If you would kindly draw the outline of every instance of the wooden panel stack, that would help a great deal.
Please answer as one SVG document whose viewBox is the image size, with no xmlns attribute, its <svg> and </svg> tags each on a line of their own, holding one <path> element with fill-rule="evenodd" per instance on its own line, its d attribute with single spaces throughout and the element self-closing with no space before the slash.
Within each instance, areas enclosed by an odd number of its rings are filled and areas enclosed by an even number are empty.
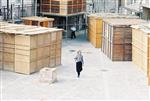
<svg viewBox="0 0 150 101">
<path fill-rule="evenodd" d="M 136 16 L 128 15 L 121 14 L 115 13 L 98 13 L 96 14 L 92 14 L 88 16 L 88 39 L 92 44 L 95 48 L 101 48 L 102 46 L 102 39 L 103 25 L 103 19 L 108 18 L 106 19 L 110 18 L 112 19 L 113 18 L 126 18 L 130 19 L 129 18 L 133 19 L 137 18 Z"/>
<path fill-rule="evenodd" d="M 46 14 L 46 13 L 49 14 L 56 14 L 65 15 L 77 13 L 81 12 L 85 12 L 86 8 L 86 0 L 41 0 L 41 11 Z"/>
<path fill-rule="evenodd" d="M 49 27 L 47 28 L 53 27 L 53 23 L 54 19 L 53 18 L 41 17 L 34 16 L 32 17 L 26 17 L 22 18 L 24 24 L 27 25 L 39 26 L 44 27 Z"/>
<path fill-rule="evenodd" d="M 149 86 L 150 84 L 150 56 L 149 58 L 150 54 L 150 25 L 146 24 L 141 24 L 143 25 L 138 25 L 132 26 L 132 55 L 133 63 L 138 66 L 141 70 L 143 70 L 146 75 L 147 73 L 149 80 Z"/>
<path fill-rule="evenodd" d="M 102 52 L 104 52 L 107 56 L 108 57 L 113 61 L 131 61 L 132 59 L 132 30 L 130 26 L 133 25 L 139 24 L 142 23 L 146 22 L 140 19 L 104 19 L 103 22 L 103 30 L 104 28 L 103 33 Z"/>
<path fill-rule="evenodd" d="M 2 25 L 2 21 L 0 31 L 1 32 L 0 37 L 3 41 L 1 46 L 2 50 L 1 48 L 2 60 L 1 58 L 2 67 L 3 69 L 16 72 L 19 73 L 28 74 L 36 72 L 40 70 L 41 68 L 46 67 L 53 67 L 61 64 L 61 52 L 62 34 L 62 30 L 60 29 L 49 28 L 33 26 L 21 25 L 10 24 L 6 23 Z"/>
</svg>

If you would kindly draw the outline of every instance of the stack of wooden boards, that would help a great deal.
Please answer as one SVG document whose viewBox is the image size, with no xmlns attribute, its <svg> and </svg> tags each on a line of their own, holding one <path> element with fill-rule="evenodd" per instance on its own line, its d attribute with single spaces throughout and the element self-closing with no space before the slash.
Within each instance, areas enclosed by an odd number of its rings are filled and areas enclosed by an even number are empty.
<svg viewBox="0 0 150 101">
<path fill-rule="evenodd" d="M 86 0 L 41 0 L 41 7 L 42 7 L 41 9 L 42 13 L 49 14 L 56 14 L 65 15 L 77 13 L 81 12 L 85 12 L 86 8 Z"/>
<path fill-rule="evenodd" d="M 115 13 L 95 13 L 97 14 L 92 14 L 88 16 L 88 39 L 92 44 L 95 48 L 101 48 L 102 46 L 102 41 L 103 25 L 103 19 L 105 19 L 108 18 L 106 19 L 112 18 L 110 19 L 114 18 L 118 19 L 119 18 L 129 19 L 133 19 L 137 18 L 137 16 L 127 15 Z"/>
<path fill-rule="evenodd" d="M 32 17 L 26 17 L 22 18 L 24 24 L 27 25 L 39 26 L 44 27 L 49 27 L 47 28 L 53 27 L 53 23 L 54 19 L 53 18 L 41 17 L 34 16 Z"/>
<path fill-rule="evenodd" d="M 103 33 L 102 38 L 103 36 L 102 41 L 102 52 L 108 56 L 106 57 L 108 57 L 113 61 L 131 61 L 132 59 L 132 28 L 129 26 L 134 25 L 140 24 L 145 22 L 144 20 L 138 19 L 125 19 L 119 18 L 121 19 L 104 19 L 103 22 Z"/>
<path fill-rule="evenodd" d="M 12 71 L 20 73 L 27 74 L 33 73 L 39 71 L 41 68 L 46 67 L 53 67 L 61 64 L 61 54 L 62 34 L 62 30 L 60 29 L 49 28 L 33 26 L 21 25 L 5 23 L 6 22 L 0 22 L 0 57 L 1 69 Z"/>
<path fill-rule="evenodd" d="M 132 55 L 133 63 L 135 64 L 148 75 L 149 81 L 149 86 L 150 84 L 150 24 L 139 24 L 141 25 L 136 25 L 132 26 Z"/>
</svg>

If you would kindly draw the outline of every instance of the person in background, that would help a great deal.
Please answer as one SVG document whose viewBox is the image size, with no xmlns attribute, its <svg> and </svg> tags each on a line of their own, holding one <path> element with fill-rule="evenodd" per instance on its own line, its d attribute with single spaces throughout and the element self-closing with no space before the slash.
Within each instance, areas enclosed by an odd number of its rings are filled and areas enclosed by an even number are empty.
<svg viewBox="0 0 150 101">
<path fill-rule="evenodd" d="M 76 52 L 78 53 L 77 54 L 75 58 L 74 58 L 76 62 L 76 68 L 77 76 L 79 79 L 80 75 L 80 72 L 84 69 L 82 67 L 84 63 L 83 56 L 80 50 Z"/>
<path fill-rule="evenodd" d="M 71 39 L 75 38 L 74 39 L 77 37 L 76 36 L 75 34 L 76 28 L 77 27 L 73 26 L 71 28 L 72 33 L 71 31 Z"/>
</svg>

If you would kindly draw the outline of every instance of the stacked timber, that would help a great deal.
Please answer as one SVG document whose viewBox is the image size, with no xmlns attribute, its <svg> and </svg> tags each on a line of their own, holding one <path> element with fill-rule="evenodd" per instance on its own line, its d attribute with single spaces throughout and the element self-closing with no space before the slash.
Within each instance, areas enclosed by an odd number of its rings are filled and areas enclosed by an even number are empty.
<svg viewBox="0 0 150 101">
<path fill-rule="evenodd" d="M 49 27 L 47 28 L 53 27 L 53 23 L 54 19 L 53 18 L 41 17 L 34 16 L 32 17 L 26 17 L 22 18 L 24 24 L 27 25 L 39 26 L 44 27 Z"/>
<path fill-rule="evenodd" d="M 132 59 L 132 28 L 129 26 L 138 24 L 142 23 L 146 22 L 140 19 L 104 19 L 103 22 L 103 27 L 102 44 L 102 52 L 108 56 L 106 57 L 108 57 L 113 61 L 131 61 Z"/>
<path fill-rule="evenodd" d="M 120 18 L 131 19 L 129 18 L 133 19 L 137 18 L 137 16 L 127 15 L 115 13 L 95 13 L 97 14 L 92 14 L 88 16 L 88 39 L 92 44 L 95 48 L 101 48 L 102 46 L 102 40 L 103 24 L 103 19 L 108 18 L 106 19 L 110 18 L 112 19 L 112 18 L 116 19 L 114 18 Z"/>
<path fill-rule="evenodd" d="M 41 7 L 42 7 L 41 9 L 42 13 L 47 14 L 54 14 L 65 15 L 77 13 L 81 12 L 85 12 L 86 6 L 86 0 L 41 0 Z"/>
<path fill-rule="evenodd" d="M 33 26 L 21 25 L 11 24 L 0 22 L 0 40 L 1 48 L 0 46 L 1 61 L 0 63 L 2 64 L 1 68 L 5 70 L 13 71 L 19 73 L 28 74 L 36 72 L 40 70 L 41 68 L 46 67 L 54 67 L 61 64 L 61 52 L 62 34 L 62 30 L 60 29 L 49 28 Z"/>
<path fill-rule="evenodd" d="M 146 24 L 141 24 L 143 25 L 138 25 L 132 26 L 132 55 L 133 63 L 143 71 L 144 71 L 144 73 L 148 75 L 149 81 L 149 86 L 150 84 L 150 56 L 149 58 L 150 54 L 150 25 Z"/>
</svg>

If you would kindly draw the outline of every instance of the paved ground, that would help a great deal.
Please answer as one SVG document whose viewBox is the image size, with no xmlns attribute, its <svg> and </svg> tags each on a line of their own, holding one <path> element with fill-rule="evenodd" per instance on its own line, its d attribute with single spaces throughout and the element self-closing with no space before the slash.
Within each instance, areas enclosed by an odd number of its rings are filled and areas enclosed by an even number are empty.
<svg viewBox="0 0 150 101">
<path fill-rule="evenodd" d="M 128 99 L 133 100 L 148 100 L 149 93 L 148 92 L 147 79 L 144 73 L 138 69 L 136 69 L 138 68 L 131 63 L 133 62 L 112 62 L 98 49 L 93 48 L 93 47 L 90 43 L 85 40 L 75 39 L 77 40 L 72 40 L 68 40 L 63 42 L 62 57 L 62 66 L 58 67 L 58 82 L 51 85 L 44 83 L 40 83 L 39 80 L 39 74 L 37 73 L 34 74 L 29 76 L 3 71 L 1 71 L 1 79 L 2 87 L 1 85 L 2 93 L 2 99 L 6 100 L 10 100 L 14 99 L 19 100 L 55 100 L 53 99 L 62 100 L 74 100 L 72 99 L 79 100 L 89 100 L 105 100 L 103 99 L 112 100 L 110 99 L 116 100 L 121 99 L 126 100 Z M 81 72 L 81 76 L 78 80 L 75 70 L 75 63 L 74 58 L 76 54 L 77 53 L 73 50 L 77 51 L 77 50 L 81 49 L 82 50 L 85 62 L 82 73 Z"/>
</svg>

